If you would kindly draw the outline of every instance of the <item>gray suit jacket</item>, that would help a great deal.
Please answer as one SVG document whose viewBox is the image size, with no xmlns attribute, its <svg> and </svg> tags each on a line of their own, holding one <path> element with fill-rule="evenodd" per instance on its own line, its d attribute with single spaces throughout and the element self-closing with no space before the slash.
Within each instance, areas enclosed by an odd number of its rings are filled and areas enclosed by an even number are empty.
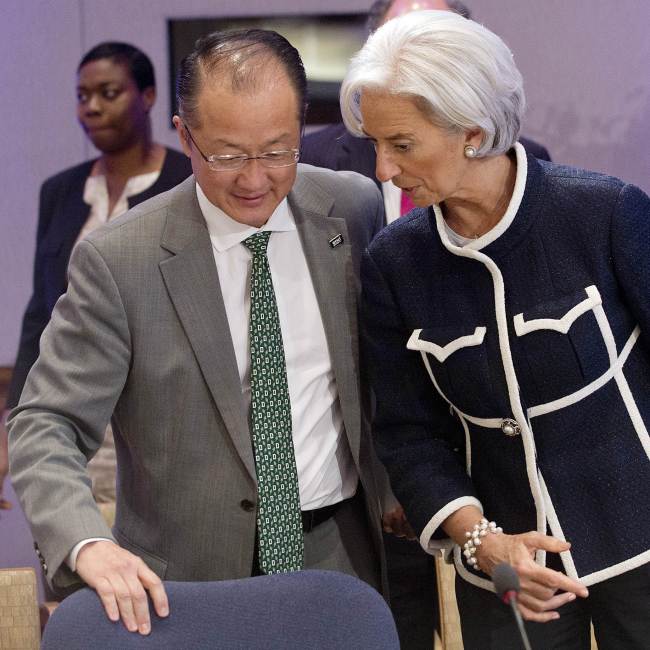
<svg viewBox="0 0 650 650">
<path fill-rule="evenodd" d="M 110 537 L 141 557 L 160 576 L 170 580 L 213 580 L 249 577 L 253 560 L 256 517 L 247 502 L 256 502 L 255 466 L 248 421 L 221 291 L 208 232 L 196 198 L 193 176 L 179 186 L 140 205 L 78 245 L 71 259 L 68 291 L 58 302 L 41 342 L 41 354 L 28 379 L 19 405 L 10 418 L 11 475 L 46 567 L 46 574 L 56 587 L 68 587 L 79 580 L 63 562 L 77 541 L 91 537 Z M 364 398 L 361 391 L 357 329 L 358 270 L 361 254 L 383 222 L 382 198 L 372 181 L 351 172 L 341 173 L 300 165 L 295 185 L 288 197 L 299 231 L 320 306 L 338 389 L 347 437 L 361 480 L 372 538 L 381 557 L 380 517 Z M 118 498 L 114 531 L 108 530 L 93 500 L 85 465 L 100 445 L 106 424 L 112 416 L 118 460 Z M 333 247 L 328 241 L 340 233 L 344 243 Z"/>
</svg>

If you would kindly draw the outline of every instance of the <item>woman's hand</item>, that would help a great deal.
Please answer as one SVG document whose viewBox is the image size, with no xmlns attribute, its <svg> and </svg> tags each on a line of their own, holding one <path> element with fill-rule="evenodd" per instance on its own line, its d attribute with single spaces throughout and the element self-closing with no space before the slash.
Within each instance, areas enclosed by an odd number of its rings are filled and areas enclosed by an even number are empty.
<svg viewBox="0 0 650 650">
<path fill-rule="evenodd" d="M 535 532 L 514 535 L 489 533 L 481 538 L 481 545 L 477 548 L 475 556 L 482 570 L 491 576 L 494 569 L 498 564 L 506 562 L 513 566 L 520 580 L 521 587 L 518 599 L 519 610 L 527 621 L 545 622 L 559 618 L 559 614 L 556 610 L 577 597 L 588 597 L 588 591 L 582 584 L 557 571 L 539 566 L 534 560 L 535 551 L 540 550 L 557 553 L 570 549 L 570 543 Z M 475 505 L 461 507 L 453 513 L 443 522 L 442 527 L 453 540 L 462 547 L 466 540 L 464 531 L 471 531 L 474 525 L 483 518 L 483 514 Z"/>
<path fill-rule="evenodd" d="M 582 584 L 555 570 L 539 566 L 534 560 L 535 551 L 540 549 L 550 552 L 558 553 L 570 549 L 570 543 L 534 532 L 515 535 L 499 534 L 489 534 L 480 539 L 482 543 L 478 548 L 475 555 L 482 570 L 490 576 L 498 564 L 505 562 L 511 564 L 519 577 L 521 587 L 518 599 L 518 605 L 523 618 L 530 621 L 545 622 L 559 618 L 559 614 L 556 610 L 577 597 L 588 597 L 588 591 Z"/>
<path fill-rule="evenodd" d="M 417 537 L 408 521 L 401 505 L 397 504 L 394 508 L 387 512 L 383 513 L 382 518 L 382 527 L 385 532 L 394 534 L 398 537 L 403 538 L 405 537 L 412 541 L 416 541 Z"/>
</svg>

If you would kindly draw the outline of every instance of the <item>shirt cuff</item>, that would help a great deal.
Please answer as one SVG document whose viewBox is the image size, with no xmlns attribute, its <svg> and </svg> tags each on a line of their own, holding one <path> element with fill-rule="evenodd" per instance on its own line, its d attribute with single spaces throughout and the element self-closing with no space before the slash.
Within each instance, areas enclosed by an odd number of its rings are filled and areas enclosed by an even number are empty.
<svg viewBox="0 0 650 650">
<path fill-rule="evenodd" d="M 112 543 L 116 543 L 114 541 L 108 538 L 98 537 L 84 539 L 75 545 L 70 553 L 67 557 L 65 561 L 69 568 L 74 572 L 76 571 L 76 562 L 79 551 L 86 545 L 92 542 L 99 541 L 108 541 Z"/>
<path fill-rule="evenodd" d="M 430 554 L 453 547 L 454 543 L 451 538 L 431 539 L 435 532 L 448 517 L 461 508 L 469 505 L 475 506 L 483 513 L 483 507 L 479 500 L 474 497 L 468 496 L 455 499 L 447 504 L 434 515 L 424 528 L 420 536 L 420 543 L 423 549 Z"/>
</svg>

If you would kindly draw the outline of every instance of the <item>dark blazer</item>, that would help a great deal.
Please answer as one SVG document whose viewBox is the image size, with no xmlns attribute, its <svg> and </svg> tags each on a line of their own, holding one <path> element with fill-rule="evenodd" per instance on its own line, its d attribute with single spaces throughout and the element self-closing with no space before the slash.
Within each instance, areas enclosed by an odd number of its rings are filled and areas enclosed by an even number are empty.
<svg viewBox="0 0 650 650">
<path fill-rule="evenodd" d="M 39 355 L 39 340 L 49 320 L 55 303 L 67 289 L 67 269 L 72 249 L 89 215 L 90 206 L 83 201 L 84 185 L 96 160 L 90 160 L 63 171 L 45 181 L 40 189 L 39 216 L 33 276 L 33 292 L 24 315 L 19 346 L 6 404 L 7 408 L 12 408 L 18 403 L 28 372 Z M 130 208 L 177 185 L 192 173 L 189 158 L 177 151 L 168 148 L 159 177 L 153 185 L 139 194 L 129 197 L 128 204 Z"/>
<path fill-rule="evenodd" d="M 591 585 L 642 565 L 650 560 L 650 338 L 650 200 L 640 189 L 612 177 L 539 161 L 517 146 L 518 173 L 513 200 L 501 223 L 481 238 L 461 248 L 450 243 L 439 208 L 417 209 L 383 229 L 371 244 L 362 264 L 362 319 L 378 409 L 373 428 L 378 452 L 388 470 L 392 486 L 424 546 L 453 547 L 439 526 L 450 513 L 464 505 L 478 505 L 509 534 L 534 530 L 572 541 L 572 548 L 561 556 L 567 575 Z M 469 569 L 455 545 L 455 564 L 462 578 L 490 590 L 488 578 Z"/>
<path fill-rule="evenodd" d="M 302 141 L 300 159 L 304 163 L 336 170 L 349 170 L 358 172 L 374 180 L 381 189 L 381 183 L 376 179 L 375 172 L 376 153 L 372 144 L 368 139 L 356 137 L 349 133 L 343 123 L 327 126 L 323 129 L 305 136 Z M 539 159 L 550 161 L 550 155 L 546 148 L 531 140 L 520 138 L 521 143 L 527 151 Z"/>
</svg>

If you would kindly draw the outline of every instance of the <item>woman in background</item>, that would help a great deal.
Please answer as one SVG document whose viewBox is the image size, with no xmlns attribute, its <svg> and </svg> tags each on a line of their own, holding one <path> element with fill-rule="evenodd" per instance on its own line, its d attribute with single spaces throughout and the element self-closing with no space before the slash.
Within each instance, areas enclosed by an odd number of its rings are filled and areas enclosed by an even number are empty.
<svg viewBox="0 0 650 650">
<path fill-rule="evenodd" d="M 40 336 L 49 321 L 54 304 L 67 288 L 66 272 L 68 263 L 74 244 L 93 230 L 137 204 L 175 186 L 191 174 L 190 162 L 184 155 L 153 141 L 150 114 L 156 98 L 156 88 L 154 70 L 150 60 L 142 51 L 127 43 L 105 42 L 94 47 L 82 58 L 77 71 L 77 116 L 83 130 L 100 153 L 99 157 L 61 172 L 45 181 L 40 191 L 39 216 L 33 278 L 33 292 L 24 316 L 19 347 L 0 432 L 0 487 L 6 473 L 1 459 L 6 448 L 6 434 L 4 423 L 8 411 L 17 404 L 28 372 L 38 356 Z M 115 503 L 115 455 L 110 427 L 104 445 L 89 465 L 95 496 L 99 503 Z"/>
<path fill-rule="evenodd" d="M 370 38 L 352 63 L 340 92 L 343 116 L 351 132 L 372 139 L 377 151 L 377 179 L 395 183 L 415 202 L 416 209 L 381 232 L 368 249 L 362 268 L 365 343 L 378 404 L 374 427 L 378 451 L 388 469 L 392 486 L 425 550 L 447 549 L 457 569 L 456 587 L 465 648 L 518 648 L 520 644 L 509 610 L 495 598 L 490 577 L 498 563 L 512 563 L 522 584 L 518 602 L 535 648 L 590 648 L 590 620 L 601 648 L 645 648 L 650 637 L 650 440 L 647 429 L 650 418 L 650 200 L 640 189 L 604 175 L 538 161 L 517 142 L 525 102 L 521 76 L 507 47 L 496 35 L 477 24 L 448 12 L 416 12 L 388 22 Z"/>
</svg>

